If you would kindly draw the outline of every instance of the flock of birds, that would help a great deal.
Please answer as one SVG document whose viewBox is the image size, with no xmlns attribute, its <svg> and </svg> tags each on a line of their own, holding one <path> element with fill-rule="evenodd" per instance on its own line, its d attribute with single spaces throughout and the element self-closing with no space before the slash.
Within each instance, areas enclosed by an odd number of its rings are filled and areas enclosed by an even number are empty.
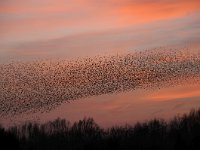
<svg viewBox="0 0 200 150">
<path fill-rule="evenodd" d="M 0 64 L 0 116 L 16 115 L 19 114 L 38 111 L 45 112 L 53 109 L 64 102 L 69 102 L 72 100 L 105 94 L 117 93 L 141 88 L 146 89 L 165 86 L 168 84 L 169 86 L 176 85 L 189 79 L 193 80 L 194 82 L 199 83 L 200 75 L 200 53 L 193 53 L 188 50 L 158 50 L 134 52 L 129 54 L 108 56 L 101 56 L 90 58 L 85 58 L 73 60 L 52 60 L 28 62 L 14 62 L 7 64 Z"/>
</svg>

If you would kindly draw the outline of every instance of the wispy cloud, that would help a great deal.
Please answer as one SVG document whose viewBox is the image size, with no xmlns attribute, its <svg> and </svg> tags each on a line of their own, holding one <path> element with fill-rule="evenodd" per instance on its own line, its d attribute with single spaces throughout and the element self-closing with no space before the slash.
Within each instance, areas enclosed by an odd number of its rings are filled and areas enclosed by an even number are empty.
<svg viewBox="0 0 200 150">
<path fill-rule="evenodd" d="M 200 11 L 200 2 L 197 0 L 193 0 L 189 1 L 185 0 L 178 0 L 174 1 L 170 0 L 159 1 L 145 0 L 140 1 L 138 0 L 134 1 L 126 0 L 115 1 L 113 0 L 107 1 L 103 0 L 102 2 L 90 0 L 60 0 L 56 1 L 48 0 L 43 1 L 27 0 L 23 0 L 16 2 L 10 0 L 6 1 L 1 1 L 0 10 L 0 15 L 1 25 L 0 32 L 3 40 L 8 41 L 19 41 L 20 39 L 26 41 L 27 39 L 34 40 L 54 38 L 74 34 L 85 32 L 97 31 L 101 31 L 113 29 L 118 29 L 123 27 L 129 27 L 138 24 L 143 24 L 156 21 L 161 21 L 179 18 Z"/>
</svg>

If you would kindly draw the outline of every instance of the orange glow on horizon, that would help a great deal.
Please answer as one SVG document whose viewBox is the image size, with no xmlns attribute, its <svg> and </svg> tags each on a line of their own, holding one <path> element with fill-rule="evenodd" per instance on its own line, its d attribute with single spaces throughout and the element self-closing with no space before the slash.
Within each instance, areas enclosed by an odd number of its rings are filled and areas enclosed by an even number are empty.
<svg viewBox="0 0 200 150">
<path fill-rule="evenodd" d="M 187 87 L 186 85 L 185 85 L 177 87 L 162 89 L 156 91 L 158 92 L 150 94 L 144 98 L 152 101 L 165 101 L 183 99 L 189 98 L 200 97 L 200 85 L 191 83 L 188 83 Z"/>
</svg>

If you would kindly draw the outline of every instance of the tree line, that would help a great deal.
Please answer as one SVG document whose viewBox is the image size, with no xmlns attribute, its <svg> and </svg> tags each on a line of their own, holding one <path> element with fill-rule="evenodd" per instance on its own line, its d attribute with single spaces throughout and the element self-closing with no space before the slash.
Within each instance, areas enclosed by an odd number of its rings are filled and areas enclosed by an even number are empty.
<svg viewBox="0 0 200 150">
<path fill-rule="evenodd" d="M 179 116 L 174 117 L 171 121 L 166 121 L 159 119 L 155 119 L 141 123 L 137 123 L 134 125 L 114 126 L 110 128 L 105 129 L 100 127 L 92 118 L 85 118 L 76 122 L 72 124 L 64 119 L 59 118 L 53 121 L 41 124 L 31 122 L 20 125 L 13 126 L 6 129 L 0 126 L 0 149 L 34 150 L 130 150 L 175 150 L 179 149 L 184 150 L 200 149 L 200 109 L 196 110 L 191 110 L 190 113 Z"/>
</svg>

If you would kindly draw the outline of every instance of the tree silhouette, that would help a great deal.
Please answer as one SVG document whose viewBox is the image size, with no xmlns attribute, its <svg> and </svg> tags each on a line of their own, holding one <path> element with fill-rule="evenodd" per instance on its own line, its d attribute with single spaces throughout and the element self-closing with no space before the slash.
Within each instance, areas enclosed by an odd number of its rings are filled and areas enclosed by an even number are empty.
<svg viewBox="0 0 200 150">
<path fill-rule="evenodd" d="M 182 116 L 174 117 L 171 121 L 167 122 L 163 120 L 154 119 L 143 123 L 137 123 L 134 125 L 117 126 L 106 129 L 99 127 L 92 118 L 85 118 L 71 124 L 67 121 L 59 118 L 53 121 L 48 122 L 43 124 L 34 123 L 27 123 L 22 125 L 10 127 L 7 130 L 0 126 L 0 143 L 1 149 L 10 149 L 33 150 L 62 150 L 66 149 L 73 150 L 101 150 L 103 149 L 108 150 L 112 149 L 119 150 L 126 150 L 130 149 L 139 150 L 174 150 L 179 149 L 184 150 L 188 149 L 192 150 L 196 150 L 200 149 L 200 109 L 196 110 L 191 110 L 189 114 L 185 114 Z"/>
</svg>

